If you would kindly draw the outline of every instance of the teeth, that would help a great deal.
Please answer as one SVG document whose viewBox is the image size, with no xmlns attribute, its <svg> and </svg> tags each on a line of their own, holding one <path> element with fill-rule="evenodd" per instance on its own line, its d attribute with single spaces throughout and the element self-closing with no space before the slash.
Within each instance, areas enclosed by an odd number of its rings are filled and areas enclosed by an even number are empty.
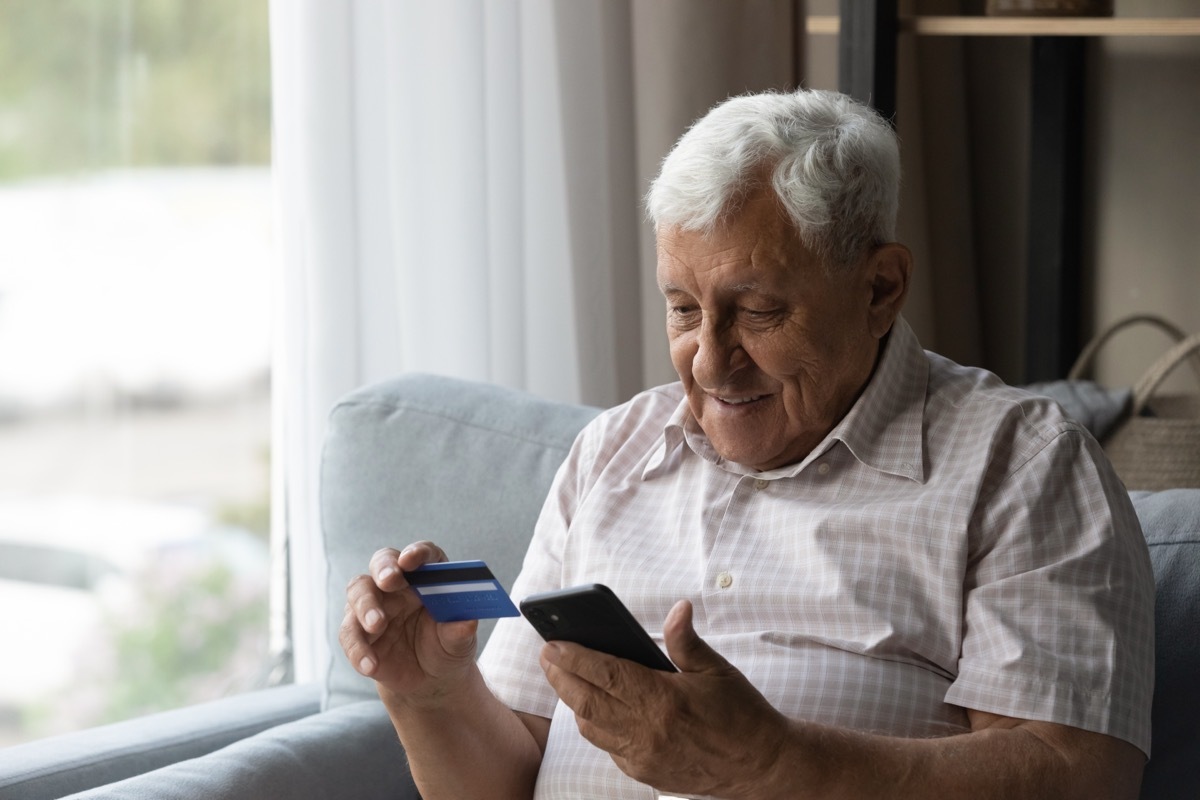
<svg viewBox="0 0 1200 800">
<path fill-rule="evenodd" d="M 761 398 L 761 396 L 754 396 L 756 397 L 736 398 L 719 398 L 722 402 L 733 405 L 737 405 L 752 402 Z"/>
</svg>

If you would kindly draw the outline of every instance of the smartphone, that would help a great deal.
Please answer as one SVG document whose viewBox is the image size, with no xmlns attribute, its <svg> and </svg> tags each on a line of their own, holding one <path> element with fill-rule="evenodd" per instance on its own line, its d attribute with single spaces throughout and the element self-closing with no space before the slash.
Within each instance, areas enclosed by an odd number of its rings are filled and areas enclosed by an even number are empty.
<svg viewBox="0 0 1200 800">
<path fill-rule="evenodd" d="M 520 611 L 546 641 L 569 641 L 659 670 L 677 672 L 676 668 L 611 589 L 601 584 L 588 584 L 529 596 L 520 602 Z"/>
</svg>

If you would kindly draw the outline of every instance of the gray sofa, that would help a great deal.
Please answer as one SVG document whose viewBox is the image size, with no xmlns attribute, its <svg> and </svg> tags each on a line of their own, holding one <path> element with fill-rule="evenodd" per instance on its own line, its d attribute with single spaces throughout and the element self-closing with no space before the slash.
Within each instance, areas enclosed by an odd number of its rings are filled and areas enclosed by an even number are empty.
<svg viewBox="0 0 1200 800">
<path fill-rule="evenodd" d="M 426 538 L 440 542 L 456 557 L 486 559 L 506 586 L 514 578 L 541 501 L 574 436 L 598 410 L 557 404 L 491 386 L 423 375 L 411 375 L 355 391 L 333 408 L 322 466 L 322 516 L 327 564 L 328 628 L 332 641 L 341 615 L 344 586 L 379 546 Z M 23 800 L 68 796 L 83 798 L 222 798 L 241 800 L 281 798 L 416 798 L 399 745 L 369 682 L 349 668 L 334 641 L 326 675 L 318 686 L 285 687 L 0 751 L 0 800 Z M 1154 757 L 1145 773 L 1144 798 L 1200 798 L 1200 664 L 1200 489 L 1132 494 L 1149 542 L 1158 584 L 1156 695 L 1154 710 Z M 1069 405 L 1080 400 L 1078 387 L 1043 387 Z M 1080 407 L 1074 412 L 1088 423 L 1106 419 Z"/>
</svg>

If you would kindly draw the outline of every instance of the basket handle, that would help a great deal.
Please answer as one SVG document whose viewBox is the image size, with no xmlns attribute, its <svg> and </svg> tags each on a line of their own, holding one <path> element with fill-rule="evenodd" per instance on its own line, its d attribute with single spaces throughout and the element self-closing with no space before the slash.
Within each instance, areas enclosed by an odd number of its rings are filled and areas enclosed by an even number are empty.
<svg viewBox="0 0 1200 800">
<path fill-rule="evenodd" d="M 1172 323 L 1156 315 L 1150 314 L 1134 314 L 1114 322 L 1094 337 L 1083 349 L 1072 366 L 1067 376 L 1068 380 L 1078 380 L 1088 373 L 1100 348 L 1119 331 L 1136 324 L 1145 323 L 1151 324 L 1159 328 L 1176 342 L 1184 341 L 1187 335 Z M 1193 368 L 1200 378 L 1200 356 L 1196 356 L 1193 361 Z"/>
<path fill-rule="evenodd" d="M 1136 416 L 1140 414 L 1164 378 L 1186 358 L 1200 350 L 1200 333 L 1196 333 L 1180 341 L 1158 359 L 1137 382 L 1133 388 L 1131 415 Z"/>
</svg>

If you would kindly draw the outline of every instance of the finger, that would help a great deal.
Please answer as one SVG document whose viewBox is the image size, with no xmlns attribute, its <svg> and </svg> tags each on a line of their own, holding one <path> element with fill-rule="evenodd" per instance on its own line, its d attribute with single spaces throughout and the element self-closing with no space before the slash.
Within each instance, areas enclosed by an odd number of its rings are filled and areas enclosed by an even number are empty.
<svg viewBox="0 0 1200 800">
<path fill-rule="evenodd" d="M 613 720 L 622 718 L 630 712 L 625 704 L 591 683 L 547 660 L 544 647 L 541 663 L 548 681 L 562 702 L 574 713 L 576 724 L 581 735 L 596 747 L 608 751 L 617 743 L 608 729 Z"/>
<path fill-rule="evenodd" d="M 378 667 L 378 660 L 368 641 L 367 633 L 360 624 L 355 612 L 348 607 L 340 627 L 338 637 L 344 653 L 350 663 L 357 671 L 366 676 L 372 675 Z"/>
<path fill-rule="evenodd" d="M 420 541 L 408 545 L 398 555 L 396 563 L 399 569 L 407 571 L 415 569 L 427 563 L 437 563 L 444 562 L 449 560 L 445 551 L 434 543 L 429 541 Z"/>
<path fill-rule="evenodd" d="M 411 592 L 381 589 L 371 575 L 358 575 L 347 586 L 347 604 L 354 612 L 361 626 L 371 635 L 371 641 L 383 632 L 389 621 L 421 606 L 420 600 Z"/>
<path fill-rule="evenodd" d="M 475 653 L 478 624 L 478 619 L 444 623 L 439 623 L 436 627 L 437 636 L 443 649 L 447 654 L 457 658 L 473 657 Z"/>
<path fill-rule="evenodd" d="M 397 589 L 395 584 L 401 573 L 398 565 L 399 551 L 393 548 L 381 548 L 374 553 L 369 562 L 369 571 L 376 584 L 381 588 L 388 591 Z"/>
<path fill-rule="evenodd" d="M 576 726 L 581 736 L 593 745 L 615 757 L 623 753 L 636 751 L 647 736 L 647 720 L 661 717 L 661 701 L 669 694 L 660 683 L 666 674 L 637 664 L 583 648 L 578 648 L 580 658 L 589 660 L 594 657 L 597 663 L 593 668 L 585 668 L 593 680 L 599 680 L 604 686 L 598 686 L 548 660 L 545 656 L 565 664 L 577 654 L 565 651 L 556 656 L 551 645 L 544 647 L 543 666 L 549 681 L 561 700 L 574 714 Z M 574 646 L 563 645 L 563 651 L 572 650 Z"/>
<path fill-rule="evenodd" d="M 355 616 L 359 625 L 366 631 L 373 634 L 378 633 L 385 627 L 387 615 L 383 604 L 382 595 L 375 578 L 369 575 L 359 575 L 352 579 L 346 588 L 347 606 Z"/>
<path fill-rule="evenodd" d="M 611 698 L 621 704 L 635 708 L 642 707 L 648 695 L 659 692 L 655 671 L 636 663 L 568 642 L 548 642 L 542 649 L 542 665 L 547 677 L 565 703 L 586 707 L 594 702 L 592 695 L 598 693 Z M 580 708 L 572 707 L 579 714 Z"/>
<path fill-rule="evenodd" d="M 736 670 L 732 665 L 697 634 L 693 625 L 693 606 L 688 600 L 680 600 L 671 609 L 664 622 L 664 641 L 670 658 L 682 672 L 696 672 L 723 673 Z"/>
</svg>

